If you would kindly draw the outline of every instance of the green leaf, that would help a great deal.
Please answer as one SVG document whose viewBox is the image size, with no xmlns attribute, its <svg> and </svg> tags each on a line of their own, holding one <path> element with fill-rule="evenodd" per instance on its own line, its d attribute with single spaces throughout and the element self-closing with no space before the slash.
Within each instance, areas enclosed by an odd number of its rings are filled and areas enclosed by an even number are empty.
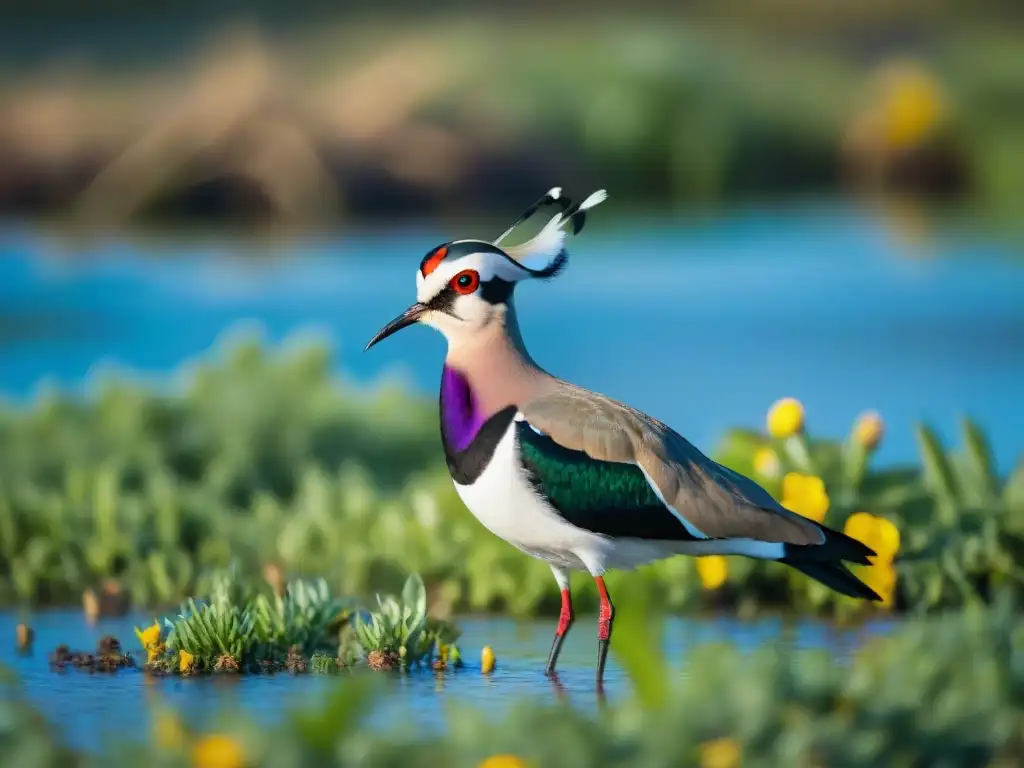
<svg viewBox="0 0 1024 768">
<path fill-rule="evenodd" d="M 926 488 L 935 499 L 938 505 L 941 519 L 948 524 L 952 523 L 955 515 L 957 498 L 953 479 L 949 463 L 937 438 L 932 430 L 925 425 L 919 424 L 916 428 L 916 435 L 922 460 L 922 479 Z"/>
<path fill-rule="evenodd" d="M 961 420 L 962 439 L 964 444 L 965 475 L 972 499 L 979 504 L 992 504 L 998 499 L 998 484 L 988 442 L 981 430 L 973 421 L 966 417 Z"/>
<path fill-rule="evenodd" d="M 1022 459 L 1009 477 L 1003 490 L 1003 498 L 1007 506 L 1012 509 L 1024 512 L 1024 459 Z"/>
</svg>

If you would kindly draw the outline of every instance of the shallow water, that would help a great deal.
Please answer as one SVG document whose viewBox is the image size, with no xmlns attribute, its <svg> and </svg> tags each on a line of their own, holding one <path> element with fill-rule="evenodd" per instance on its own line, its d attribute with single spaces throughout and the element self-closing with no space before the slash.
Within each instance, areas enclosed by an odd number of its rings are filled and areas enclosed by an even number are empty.
<svg viewBox="0 0 1024 768">
<path fill-rule="evenodd" d="M 889 463 L 917 458 L 911 422 L 927 418 L 947 437 L 955 434 L 958 414 L 967 413 L 984 425 L 1001 469 L 1007 470 L 1024 449 L 1024 268 L 1005 251 L 978 238 L 944 238 L 911 250 L 900 244 L 882 222 L 844 209 L 751 212 L 705 223 L 667 222 L 604 231 L 597 224 L 571 243 L 573 259 L 564 275 L 547 284 L 523 286 L 517 293 L 524 336 L 537 361 L 559 375 L 627 402 L 666 421 L 707 451 L 727 426 L 760 426 L 768 404 L 788 394 L 806 402 L 811 430 L 838 437 L 862 409 L 879 408 L 890 426 L 878 460 Z M 414 272 L 423 253 L 453 233 L 401 231 L 262 247 L 279 259 L 253 259 L 251 244 L 107 241 L 79 247 L 24 231 L 0 231 L 0 392 L 22 398 L 44 377 L 68 384 L 81 383 L 98 361 L 115 361 L 144 372 L 163 372 L 209 349 L 223 331 L 240 320 L 257 319 L 274 340 L 311 325 L 336 339 L 343 375 L 364 383 L 398 370 L 409 385 L 434 396 L 444 350 L 442 338 L 425 328 L 409 329 L 364 355 L 360 350 L 372 334 L 414 299 Z"/>
<path fill-rule="evenodd" d="M 152 623 L 150 614 L 87 624 L 80 610 L 40 612 L 28 620 L 36 632 L 35 651 L 27 657 L 13 651 L 14 625 L 26 618 L 0 612 L 0 664 L 16 671 L 28 697 L 73 745 L 95 750 L 108 739 L 130 740 L 146 738 L 153 702 L 172 705 L 196 728 L 208 728 L 226 707 L 270 724 L 280 720 L 289 706 L 314 706 L 333 684 L 344 684 L 345 677 L 291 676 L 202 677 L 193 679 L 153 678 L 128 669 L 113 675 L 50 671 L 47 654 L 61 642 L 75 650 L 92 650 L 105 633 L 118 637 L 129 652 L 139 646 L 132 627 Z M 559 664 L 559 690 L 542 674 L 555 621 L 514 622 L 508 619 L 464 618 L 458 622 L 464 631 L 460 641 L 468 666 L 439 680 L 429 670 L 396 679 L 368 721 L 372 726 L 385 727 L 399 723 L 418 729 L 444 729 L 447 704 L 454 703 L 498 717 L 523 696 L 547 703 L 564 696 L 573 706 L 595 710 L 598 704 L 594 683 L 595 639 L 593 617 L 580 616 L 568 637 Z M 666 620 L 663 643 L 675 674 L 687 675 L 687 651 L 697 643 L 728 640 L 747 652 L 772 641 L 792 648 L 827 648 L 841 664 L 868 636 L 888 632 L 894 623 L 881 621 L 842 631 L 822 622 L 769 619 L 747 622 L 726 618 L 689 619 L 676 617 Z M 606 674 L 606 696 L 610 702 L 629 693 L 628 681 L 612 655 Z M 493 646 L 499 662 L 492 676 L 482 676 L 479 665 L 480 649 L 486 644 Z"/>
</svg>

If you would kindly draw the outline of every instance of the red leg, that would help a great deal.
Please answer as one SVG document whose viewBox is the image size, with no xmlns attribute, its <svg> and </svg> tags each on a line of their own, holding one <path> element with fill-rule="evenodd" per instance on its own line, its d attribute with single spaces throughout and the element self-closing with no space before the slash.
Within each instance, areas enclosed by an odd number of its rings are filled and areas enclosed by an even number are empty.
<svg viewBox="0 0 1024 768">
<path fill-rule="evenodd" d="M 559 620 L 547 663 L 546 670 L 546 675 L 553 675 L 564 638 L 574 622 L 574 618 L 570 590 L 566 588 L 561 588 L 561 608 Z"/>
<path fill-rule="evenodd" d="M 598 589 L 600 600 L 600 606 L 598 622 L 598 655 L 597 678 L 599 685 L 603 680 L 604 670 L 612 631 L 614 616 L 614 607 L 610 599 L 602 576 L 596 576 L 595 581 Z"/>
</svg>

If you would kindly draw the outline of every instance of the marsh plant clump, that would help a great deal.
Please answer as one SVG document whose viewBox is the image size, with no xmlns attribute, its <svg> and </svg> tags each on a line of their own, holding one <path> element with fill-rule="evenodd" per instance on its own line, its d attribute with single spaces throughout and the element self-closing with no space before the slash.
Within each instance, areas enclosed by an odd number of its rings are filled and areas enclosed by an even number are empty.
<svg viewBox="0 0 1024 768">
<path fill-rule="evenodd" d="M 426 590 L 421 577 L 416 573 L 407 578 L 400 597 L 377 595 L 377 610 L 357 613 L 354 618 L 354 632 L 360 646 L 366 654 L 366 662 L 372 669 L 385 670 L 395 668 L 408 669 L 437 661 L 443 667 L 449 664 L 456 667 L 461 666 L 461 659 L 456 642 L 460 633 L 452 624 L 428 617 Z"/>
<path fill-rule="evenodd" d="M 455 641 L 459 634 L 454 625 L 426 615 L 426 592 L 422 579 L 416 574 L 409 576 L 400 597 L 378 598 L 378 611 L 357 611 L 353 602 L 333 596 L 325 579 L 288 581 L 282 595 L 251 592 L 241 585 L 231 570 L 210 577 L 211 593 L 206 599 L 188 599 L 177 616 L 135 631 L 146 654 L 145 670 L 158 675 L 175 674 L 183 676 L 205 673 L 230 674 L 288 672 L 292 674 L 332 674 L 362 663 L 374 670 L 408 669 L 421 664 L 441 662 L 441 669 L 463 665 Z"/>
</svg>

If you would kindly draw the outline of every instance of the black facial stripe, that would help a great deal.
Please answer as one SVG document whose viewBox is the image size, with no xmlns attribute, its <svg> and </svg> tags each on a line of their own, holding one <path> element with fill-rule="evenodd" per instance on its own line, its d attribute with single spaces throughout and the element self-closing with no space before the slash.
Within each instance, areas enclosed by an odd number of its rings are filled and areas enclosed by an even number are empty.
<svg viewBox="0 0 1024 768">
<path fill-rule="evenodd" d="M 432 310 L 440 312 L 461 320 L 455 313 L 453 307 L 458 294 L 447 284 L 443 289 L 428 302 L 427 306 Z"/>
<path fill-rule="evenodd" d="M 496 277 L 490 280 L 481 282 L 478 292 L 482 299 L 493 305 L 507 302 L 513 291 L 515 283 Z"/>
</svg>

